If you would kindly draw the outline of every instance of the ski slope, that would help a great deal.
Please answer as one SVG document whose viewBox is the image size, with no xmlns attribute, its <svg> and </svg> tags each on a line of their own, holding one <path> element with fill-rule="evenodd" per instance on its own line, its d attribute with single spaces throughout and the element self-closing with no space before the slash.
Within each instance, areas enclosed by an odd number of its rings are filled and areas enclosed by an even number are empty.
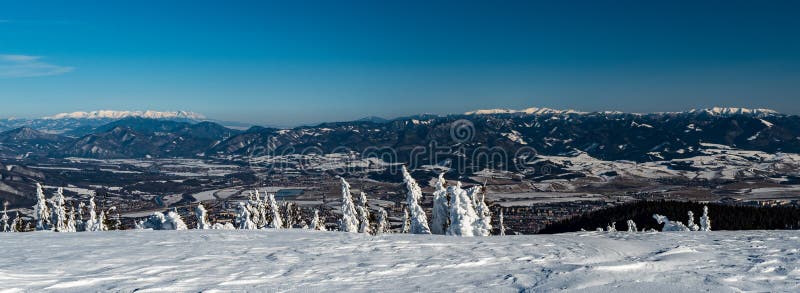
<svg viewBox="0 0 800 293">
<path fill-rule="evenodd" d="M 188 230 L 184 231 L 135 231 L 60 233 L 43 232 L 23 233 L 0 233 L 0 292 L 92 292 L 96 291 L 149 292 L 249 291 L 360 292 L 519 292 L 523 291 L 642 292 L 692 292 L 709 290 L 717 292 L 761 291 L 800 292 L 800 231 L 678 232 L 669 233 L 585 232 L 569 234 L 467 238 L 439 236 L 399 235 L 369 236 L 349 233 L 296 230 Z"/>
</svg>

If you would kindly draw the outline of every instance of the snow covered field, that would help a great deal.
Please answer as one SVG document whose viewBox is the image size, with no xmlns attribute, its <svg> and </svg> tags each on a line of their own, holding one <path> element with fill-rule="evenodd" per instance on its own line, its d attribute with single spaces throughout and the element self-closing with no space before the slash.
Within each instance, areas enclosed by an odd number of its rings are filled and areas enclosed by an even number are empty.
<svg viewBox="0 0 800 293">
<path fill-rule="evenodd" d="M 186 230 L 182 231 L 134 231 L 63 233 L 42 232 L 22 233 L 0 233 L 0 292 L 71 292 L 120 291 L 124 292 L 275 291 L 334 292 L 338 291 L 421 292 L 475 291 L 480 292 L 560 291 L 605 292 L 690 292 L 711 290 L 717 292 L 762 291 L 799 292 L 800 288 L 800 231 L 678 232 L 669 233 L 585 232 L 571 234 L 464 238 L 443 236 L 399 235 L 370 236 L 359 234 L 297 230 Z"/>
</svg>

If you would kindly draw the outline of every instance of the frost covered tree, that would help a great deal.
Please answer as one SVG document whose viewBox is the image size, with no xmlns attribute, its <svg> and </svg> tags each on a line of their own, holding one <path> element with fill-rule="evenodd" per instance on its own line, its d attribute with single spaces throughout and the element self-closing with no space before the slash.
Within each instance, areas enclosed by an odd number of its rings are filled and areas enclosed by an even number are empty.
<svg viewBox="0 0 800 293">
<path fill-rule="evenodd" d="M 67 218 L 66 228 L 65 232 L 77 232 L 77 225 L 75 215 L 76 217 L 74 206 L 71 206 Z"/>
<path fill-rule="evenodd" d="M 688 214 L 687 227 L 692 231 L 697 231 L 701 228 L 694 222 L 694 215 L 692 211 L 688 211 L 687 216 Z"/>
<path fill-rule="evenodd" d="M 370 216 L 371 216 L 368 208 L 367 201 L 366 193 L 360 192 L 357 203 L 357 207 L 356 210 L 358 215 L 359 223 L 359 233 L 363 233 L 370 234 L 372 229 L 371 230 Z"/>
<path fill-rule="evenodd" d="M 33 208 L 33 216 L 35 223 L 35 228 L 37 231 L 48 230 L 50 229 L 50 225 L 49 220 L 51 215 L 48 207 L 46 203 L 47 202 L 41 184 L 36 183 L 37 202 Z"/>
<path fill-rule="evenodd" d="M 358 221 L 357 214 L 350 190 L 350 184 L 343 178 L 339 178 L 341 179 L 341 183 L 342 203 L 341 208 L 342 218 L 340 219 L 339 228 L 340 231 L 347 232 L 358 233 Z"/>
<path fill-rule="evenodd" d="M 711 221 L 708 215 L 708 207 L 704 205 L 703 210 L 703 214 L 700 219 L 700 230 L 703 231 L 711 231 Z"/>
<path fill-rule="evenodd" d="M 366 193 L 362 192 L 360 192 L 359 195 L 358 200 L 356 204 L 365 208 L 367 214 L 363 215 L 368 218 L 370 217 L 370 216 L 368 208 L 368 201 Z"/>
<path fill-rule="evenodd" d="M 379 208 L 377 212 L 376 219 L 376 226 L 375 233 L 376 235 L 381 234 L 387 233 L 388 232 L 390 227 L 389 224 L 388 219 L 388 215 L 385 209 L 381 208 Z"/>
<path fill-rule="evenodd" d="M 183 221 L 181 216 L 177 212 L 177 211 L 173 209 L 167 213 L 164 224 L 163 226 L 164 230 L 187 230 L 188 228 L 184 221 Z"/>
<path fill-rule="evenodd" d="M 689 231 L 691 230 L 682 223 L 678 221 L 671 221 L 665 216 L 657 214 L 654 214 L 653 217 L 658 223 L 659 224 L 664 224 L 663 229 L 662 227 L 662 232 L 675 231 Z"/>
<path fill-rule="evenodd" d="M 414 234 L 431 234 L 426 215 L 424 211 L 419 204 L 422 197 L 421 189 L 415 180 L 410 175 L 405 166 L 404 165 L 401 169 L 406 187 L 407 191 L 406 204 L 409 213 L 410 221 L 409 233 Z"/>
<path fill-rule="evenodd" d="M 77 210 L 74 205 L 71 208 L 72 210 L 75 215 L 75 226 L 76 232 L 86 231 L 85 230 L 85 223 L 83 220 L 83 208 L 85 205 L 81 202 L 79 202 Z"/>
<path fill-rule="evenodd" d="M 9 204 L 6 200 L 3 205 L 4 205 L 4 209 L 2 215 L 1 217 L 0 215 L 0 232 L 10 232 L 11 229 L 9 221 L 10 219 L 7 214 L 7 207 Z"/>
<path fill-rule="evenodd" d="M 611 224 L 607 226 L 606 231 L 609 232 L 617 232 L 616 226 L 616 222 L 612 222 Z"/>
<path fill-rule="evenodd" d="M 251 196 L 250 205 L 254 208 L 251 212 L 253 217 L 253 221 L 259 228 L 263 228 L 269 224 L 268 222 L 267 200 L 267 193 L 265 193 L 263 200 L 257 188 L 254 192 L 250 192 Z"/>
<path fill-rule="evenodd" d="M 402 210 L 404 211 L 403 220 L 401 231 L 403 234 L 409 233 L 410 225 L 410 221 L 408 211 L 407 209 Z"/>
<path fill-rule="evenodd" d="M 88 219 L 85 223 L 85 230 L 88 231 L 98 231 L 93 229 L 99 226 L 97 225 L 98 223 L 96 211 L 96 207 L 94 199 L 94 195 L 93 194 L 90 196 L 89 203 Z"/>
<path fill-rule="evenodd" d="M 474 224 L 478 219 L 478 217 L 473 206 L 473 202 L 469 197 L 466 191 L 461 188 L 461 183 L 457 182 L 455 186 L 448 187 L 448 193 L 450 197 L 450 224 L 447 231 L 447 235 L 458 236 L 474 236 Z"/>
<path fill-rule="evenodd" d="M 638 232 L 637 227 L 635 223 L 632 219 L 628 219 L 630 220 L 627 220 L 627 228 L 628 226 L 627 232 Z"/>
<path fill-rule="evenodd" d="M 502 209 L 501 208 L 499 218 L 499 222 L 500 228 L 499 226 L 500 232 L 500 236 L 504 236 L 506 235 L 504 223 L 504 214 Z"/>
<path fill-rule="evenodd" d="M 433 205 L 431 225 L 431 230 L 432 234 L 445 235 L 449 221 L 449 206 L 447 197 L 446 182 L 444 178 L 444 173 L 440 173 L 435 183 L 435 190 L 433 194 Z"/>
<path fill-rule="evenodd" d="M 491 221 L 491 213 L 488 207 L 485 203 L 485 195 L 481 186 L 475 186 L 467 190 L 467 193 L 472 200 L 475 207 L 475 212 L 478 217 L 474 224 L 474 236 L 490 236 L 492 228 Z"/>
<path fill-rule="evenodd" d="M 325 224 L 324 226 L 324 221 L 322 221 L 319 215 L 319 212 L 316 208 L 313 212 L 313 217 L 310 224 L 309 229 L 324 231 L 326 231 Z"/>
<path fill-rule="evenodd" d="M 237 229 L 257 229 L 256 224 L 252 222 L 251 215 L 249 210 L 247 206 L 244 202 L 239 202 L 236 211 L 236 216 L 235 220 L 238 226 Z"/>
<path fill-rule="evenodd" d="M 66 225 L 67 218 L 66 213 L 64 206 L 65 204 L 65 200 L 63 194 L 63 188 L 59 187 L 56 193 L 50 201 L 51 221 L 52 229 L 57 232 L 64 232 L 67 230 Z"/>
<path fill-rule="evenodd" d="M 15 219 L 13 220 L 11 225 L 10 232 L 21 232 L 22 230 L 23 225 L 21 216 L 17 210 Z"/>
<path fill-rule="evenodd" d="M 367 218 L 368 213 L 365 208 L 361 206 L 357 206 L 358 215 L 359 219 L 359 226 L 358 231 L 359 233 L 370 234 L 372 233 L 372 230 L 370 226 L 369 218 Z"/>
<path fill-rule="evenodd" d="M 295 203 L 291 202 L 284 202 L 283 207 L 283 215 L 282 219 L 284 223 L 284 228 L 293 228 L 299 225 L 302 220 L 301 216 L 301 212 Z"/>
<path fill-rule="evenodd" d="M 83 220 L 83 216 L 84 214 L 83 209 L 85 208 L 85 204 L 83 202 L 79 202 L 76 211 L 76 231 L 80 232 L 85 231 L 86 231 L 85 221 Z"/>
<path fill-rule="evenodd" d="M 269 226 L 272 228 L 279 229 L 283 227 L 284 225 L 281 215 L 280 210 L 273 194 L 270 193 L 265 195 L 266 206 L 269 210 L 269 215 L 270 219 Z"/>
<path fill-rule="evenodd" d="M 212 225 L 208 222 L 207 211 L 202 204 L 203 203 L 198 203 L 197 207 L 195 209 L 195 215 L 197 223 L 196 225 L 196 229 L 211 229 Z"/>
<path fill-rule="evenodd" d="M 91 230 L 92 231 L 106 231 L 108 230 L 108 226 L 106 224 L 106 213 L 102 211 L 101 211 L 97 214 L 99 215 L 97 220 L 93 226 Z"/>
<path fill-rule="evenodd" d="M 136 224 L 136 228 L 139 229 L 163 230 L 164 224 L 166 221 L 164 214 L 160 212 L 155 212 L 145 220 L 141 221 Z"/>
</svg>

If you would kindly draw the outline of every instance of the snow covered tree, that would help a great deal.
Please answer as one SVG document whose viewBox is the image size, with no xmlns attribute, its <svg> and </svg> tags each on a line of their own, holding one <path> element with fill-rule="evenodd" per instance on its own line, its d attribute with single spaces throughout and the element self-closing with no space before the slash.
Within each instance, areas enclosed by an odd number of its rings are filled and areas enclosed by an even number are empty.
<svg viewBox="0 0 800 293">
<path fill-rule="evenodd" d="M 367 204 L 367 198 L 365 192 L 361 192 L 358 201 L 358 205 L 356 209 L 359 221 L 359 233 L 364 233 L 369 234 L 371 233 L 370 214 Z"/>
<path fill-rule="evenodd" d="M 113 230 L 122 230 L 123 228 L 122 222 L 121 219 L 122 218 L 118 210 L 115 210 L 116 214 L 116 216 L 113 222 Z"/>
<path fill-rule="evenodd" d="M 164 214 L 160 212 L 155 212 L 145 220 L 141 221 L 136 224 L 136 228 L 139 229 L 163 230 L 164 224 L 166 221 Z"/>
<path fill-rule="evenodd" d="M 409 233 L 410 225 L 410 221 L 408 211 L 409 210 L 405 209 L 403 210 L 404 214 L 403 217 L 403 221 L 401 229 L 401 233 L 405 234 L 408 233 Z"/>
<path fill-rule="evenodd" d="M 440 173 L 435 184 L 435 190 L 433 194 L 433 205 L 431 227 L 430 226 L 432 234 L 445 235 L 449 221 L 449 206 L 447 197 L 446 182 L 444 178 L 444 173 Z"/>
<path fill-rule="evenodd" d="M 313 213 L 313 217 L 310 224 L 309 229 L 324 231 L 326 231 L 325 224 L 324 226 L 324 221 L 320 219 L 319 212 L 316 208 Z"/>
<path fill-rule="evenodd" d="M 283 216 L 282 220 L 284 221 L 284 228 L 293 228 L 299 224 L 303 220 L 300 216 L 301 211 L 300 210 L 295 203 L 291 202 L 284 202 L 283 207 Z"/>
<path fill-rule="evenodd" d="M 202 204 L 203 203 L 198 203 L 197 207 L 195 209 L 195 214 L 197 223 L 196 225 L 196 229 L 211 229 L 212 225 L 208 222 L 207 211 Z"/>
<path fill-rule="evenodd" d="M 358 233 L 358 221 L 357 214 L 350 190 L 350 186 L 344 178 L 340 178 L 341 180 L 341 184 L 342 202 L 341 209 L 342 217 L 340 220 L 339 227 L 340 231 L 347 232 Z"/>
<path fill-rule="evenodd" d="M 76 217 L 76 231 L 80 232 L 85 231 L 86 231 L 86 224 L 84 220 L 83 219 L 83 210 L 85 206 L 84 202 L 79 202 L 78 205 Z"/>
<path fill-rule="evenodd" d="M 704 205 L 703 210 L 703 214 L 700 219 L 700 230 L 703 231 L 711 231 L 711 221 L 708 215 L 708 207 Z"/>
<path fill-rule="evenodd" d="M 5 202 L 4 203 L 4 209 L 2 215 L 1 217 L 0 215 L 0 232 L 10 232 L 10 230 L 11 230 L 9 221 L 10 219 L 7 214 L 7 207 L 9 203 L 7 201 Z"/>
<path fill-rule="evenodd" d="M 406 204 L 410 218 L 410 222 L 409 233 L 414 234 L 431 234 L 431 231 L 428 225 L 426 214 L 419 204 L 422 197 L 421 189 L 415 180 L 410 175 L 405 166 L 404 165 L 401 169 L 406 187 L 407 191 Z"/>
<path fill-rule="evenodd" d="M 637 227 L 635 223 L 632 219 L 628 219 L 630 220 L 627 220 L 627 228 L 628 226 L 627 232 L 638 232 Z"/>
<path fill-rule="evenodd" d="M 491 221 L 491 213 L 488 207 L 485 203 L 484 199 L 485 195 L 481 186 L 475 186 L 467 190 L 467 193 L 472 200 L 475 205 L 475 212 L 478 217 L 474 224 L 474 230 L 473 234 L 476 236 L 490 236 L 492 228 Z"/>
<path fill-rule="evenodd" d="M 691 230 L 682 223 L 678 221 L 670 221 L 667 217 L 662 215 L 654 214 L 653 217 L 658 223 L 659 224 L 664 224 L 663 229 L 662 227 L 662 232 L 675 231 L 689 231 Z"/>
<path fill-rule="evenodd" d="M 75 215 L 76 217 L 74 206 L 71 206 L 67 218 L 66 228 L 65 232 L 77 232 L 76 220 Z"/>
<path fill-rule="evenodd" d="M 90 197 L 89 202 L 88 220 L 86 221 L 85 222 L 85 230 L 88 231 L 99 231 L 94 229 L 98 227 L 99 227 L 97 218 L 95 201 L 94 200 L 94 196 L 93 193 Z"/>
<path fill-rule="evenodd" d="M 500 236 L 504 236 L 506 235 L 504 223 L 504 214 L 502 209 L 501 208 L 499 218 L 499 222 L 500 228 L 499 226 L 500 232 Z"/>
<path fill-rule="evenodd" d="M 51 221 L 52 229 L 57 232 L 64 232 L 67 230 L 66 226 L 67 218 L 66 213 L 64 208 L 65 200 L 63 194 L 63 188 L 59 187 L 55 195 L 51 200 L 49 200 L 51 206 Z"/>
<path fill-rule="evenodd" d="M 447 231 L 447 235 L 458 236 L 474 236 L 474 224 L 478 219 L 478 217 L 473 206 L 473 202 L 469 197 L 466 191 L 461 188 L 461 183 L 457 182 L 455 186 L 448 187 L 448 193 L 450 197 L 450 224 Z"/>
<path fill-rule="evenodd" d="M 266 227 L 269 223 L 268 222 L 267 199 L 267 195 L 266 191 L 263 200 L 262 199 L 258 190 L 257 189 L 251 192 L 251 196 L 250 205 L 254 208 L 251 212 L 253 217 L 253 222 L 260 228 Z"/>
<path fill-rule="evenodd" d="M 238 229 L 257 229 L 256 224 L 252 222 L 251 218 L 251 214 L 247 205 L 243 202 L 239 202 L 236 212 L 237 214 L 235 220 L 238 226 Z"/>
<path fill-rule="evenodd" d="M 47 202 L 41 184 L 36 183 L 37 202 L 33 208 L 33 216 L 35 223 L 35 228 L 37 231 L 48 230 L 51 228 L 49 223 L 50 219 L 50 212 L 48 207 L 46 203 Z"/>
<path fill-rule="evenodd" d="M 692 211 L 688 211 L 688 215 L 687 226 L 691 231 L 697 231 L 701 228 L 694 222 L 694 215 Z"/>
<path fill-rule="evenodd" d="M 365 208 L 361 206 L 357 206 L 358 215 L 359 219 L 359 225 L 358 232 L 361 233 L 370 234 L 372 233 L 370 225 L 369 218 L 366 216 L 370 214 L 369 213 L 365 211 Z"/>
<path fill-rule="evenodd" d="M 99 214 L 97 221 L 96 221 L 91 230 L 92 231 L 107 231 L 108 227 L 106 223 L 106 213 L 102 211 L 101 211 L 97 214 Z"/>
<path fill-rule="evenodd" d="M 376 226 L 375 233 L 376 235 L 385 233 L 389 232 L 389 228 L 390 228 L 388 220 L 388 215 L 385 209 L 381 208 L 379 208 L 377 212 Z"/>
<path fill-rule="evenodd" d="M 358 200 L 356 204 L 365 208 L 367 208 L 368 208 L 368 206 L 367 197 L 366 193 L 362 192 L 360 192 L 359 195 Z M 369 217 L 369 214 L 366 214 L 366 217 Z M 367 213 L 368 211 L 368 209 L 367 209 Z"/>
<path fill-rule="evenodd" d="M 616 226 L 616 222 L 612 222 L 611 225 L 607 226 L 606 231 L 609 232 L 617 232 Z"/>
<path fill-rule="evenodd" d="M 164 224 L 163 226 L 164 230 L 187 230 L 188 228 L 187 226 L 175 209 L 173 209 L 167 213 Z"/>
<path fill-rule="evenodd" d="M 12 221 L 11 228 L 10 232 L 21 232 L 22 230 L 23 225 L 21 216 L 20 215 L 19 210 L 18 212 L 17 210 L 15 219 Z"/>
<path fill-rule="evenodd" d="M 284 225 L 277 202 L 275 199 L 274 194 L 270 193 L 270 194 L 265 195 L 266 205 L 269 210 L 269 215 L 270 219 L 269 226 L 272 228 L 279 229 L 283 227 Z"/>
</svg>

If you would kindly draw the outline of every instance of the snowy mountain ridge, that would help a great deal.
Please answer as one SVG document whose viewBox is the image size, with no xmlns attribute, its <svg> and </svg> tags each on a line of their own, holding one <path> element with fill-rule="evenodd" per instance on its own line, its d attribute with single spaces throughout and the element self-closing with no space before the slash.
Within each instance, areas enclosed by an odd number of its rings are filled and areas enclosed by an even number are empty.
<svg viewBox="0 0 800 293">
<path fill-rule="evenodd" d="M 763 116 L 776 115 L 781 113 L 771 109 L 759 108 L 754 108 L 752 109 L 748 108 L 726 107 L 712 107 L 714 108 L 700 109 L 693 109 L 685 113 L 704 113 L 712 115 L 719 115 L 723 116 L 730 115 L 744 115 Z"/>
<path fill-rule="evenodd" d="M 65 119 L 118 119 L 134 117 L 140 118 L 159 119 L 181 119 L 202 120 L 207 118 L 203 115 L 198 113 L 187 111 L 155 111 L 151 110 L 141 111 L 127 111 L 105 110 L 96 110 L 87 112 L 81 111 L 66 113 L 61 113 L 50 116 L 44 117 L 42 119 L 54 120 Z"/>
<path fill-rule="evenodd" d="M 530 107 L 532 108 L 521 109 L 523 110 L 503 109 L 486 109 L 471 111 L 464 113 L 466 115 L 483 115 L 506 114 L 523 114 L 534 115 L 557 114 L 585 114 L 589 112 L 583 112 L 572 110 L 573 109 L 561 110 L 548 108 Z"/>
<path fill-rule="evenodd" d="M 628 113 L 631 114 L 639 114 L 643 115 L 650 114 L 705 114 L 715 116 L 748 115 L 759 117 L 775 115 L 781 114 L 773 109 L 757 108 L 725 107 L 713 107 L 702 109 L 692 109 L 687 111 L 677 112 L 664 112 L 642 113 Z M 506 109 L 484 109 L 465 112 L 464 115 L 486 115 L 509 114 L 542 115 L 577 114 L 592 114 L 596 113 L 605 114 L 626 114 L 626 112 L 618 111 L 611 111 L 591 112 L 579 111 L 571 109 L 559 109 L 533 107 L 520 110 Z"/>
</svg>

